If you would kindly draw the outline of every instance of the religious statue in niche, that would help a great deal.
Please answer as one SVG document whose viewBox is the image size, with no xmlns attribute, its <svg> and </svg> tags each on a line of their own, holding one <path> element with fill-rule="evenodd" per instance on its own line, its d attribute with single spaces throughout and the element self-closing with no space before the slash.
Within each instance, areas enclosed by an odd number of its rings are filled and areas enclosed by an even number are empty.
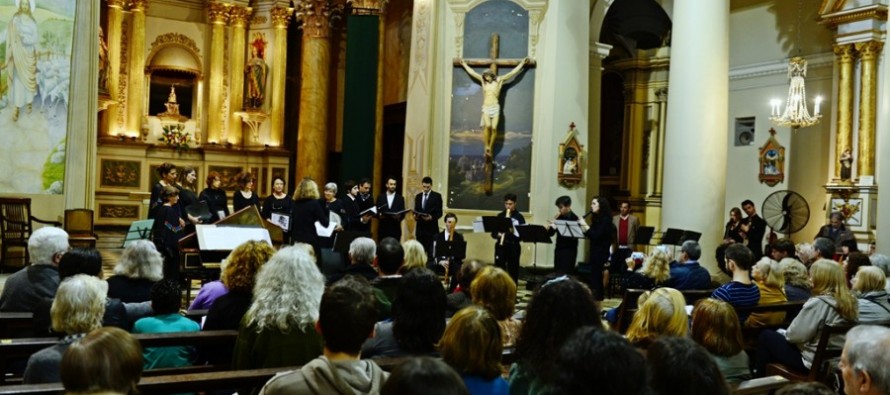
<svg viewBox="0 0 890 395">
<path fill-rule="evenodd" d="M 99 62 L 98 66 L 99 76 L 98 80 L 100 93 L 107 93 L 108 67 L 109 69 L 108 54 L 108 49 L 103 30 L 101 26 L 99 28 Z"/>
<path fill-rule="evenodd" d="M 847 147 L 842 153 L 839 159 L 840 165 L 840 177 L 842 181 L 850 182 L 852 175 L 853 158 L 851 148 Z"/>
<path fill-rule="evenodd" d="M 264 102 L 266 86 L 266 82 L 269 66 L 266 64 L 264 55 L 267 42 L 264 37 L 264 33 L 255 33 L 250 45 L 251 57 L 246 67 L 245 72 L 247 75 L 247 83 L 246 108 L 251 109 L 257 109 L 261 108 Z"/>
<path fill-rule="evenodd" d="M 772 128 L 769 130 L 770 136 L 764 146 L 760 148 L 759 155 L 759 181 L 766 184 L 771 187 L 779 183 L 784 181 L 784 171 L 785 149 L 778 141 L 775 137 L 776 131 Z"/>
<path fill-rule="evenodd" d="M 576 126 L 573 122 L 569 125 L 569 129 L 565 138 L 559 145 L 559 159 L 557 175 L 558 183 L 569 188 L 576 186 L 582 182 L 583 174 L 582 168 L 583 146 L 577 139 L 577 133 Z"/>
</svg>

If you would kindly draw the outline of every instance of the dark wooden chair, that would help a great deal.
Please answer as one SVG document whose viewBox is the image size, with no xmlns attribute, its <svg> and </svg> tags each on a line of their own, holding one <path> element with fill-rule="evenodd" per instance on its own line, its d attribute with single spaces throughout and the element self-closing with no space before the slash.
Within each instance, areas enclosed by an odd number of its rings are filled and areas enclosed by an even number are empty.
<svg viewBox="0 0 890 395">
<path fill-rule="evenodd" d="M 61 223 L 53 221 L 45 221 L 34 217 L 31 213 L 31 198 L 19 198 L 5 197 L 0 199 L 0 267 L 4 266 L 17 269 L 26 266 L 31 262 L 27 248 L 28 241 L 33 231 L 32 221 L 48 225 L 60 227 Z M 20 265 L 14 265 L 14 257 L 10 255 L 10 250 L 14 248 L 21 248 L 24 253 L 15 257 L 21 257 Z"/>
<path fill-rule="evenodd" d="M 73 247 L 95 248 L 98 236 L 94 231 L 94 215 L 93 210 L 87 209 L 66 209 L 64 217 L 64 228 L 69 235 L 69 244 Z"/>
</svg>

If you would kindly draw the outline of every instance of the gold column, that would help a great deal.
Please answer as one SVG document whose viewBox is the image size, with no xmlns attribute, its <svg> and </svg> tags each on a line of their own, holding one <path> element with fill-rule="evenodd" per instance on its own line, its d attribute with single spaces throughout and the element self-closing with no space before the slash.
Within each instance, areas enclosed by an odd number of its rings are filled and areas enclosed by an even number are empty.
<svg viewBox="0 0 890 395">
<path fill-rule="evenodd" d="M 292 9 L 277 6 L 271 9 L 271 17 L 273 24 L 274 32 L 273 55 L 271 69 L 271 88 L 268 102 L 271 106 L 270 123 L 270 134 L 269 145 L 278 147 L 283 144 L 284 114 L 284 93 L 286 81 L 287 35 L 287 31 Z M 301 124 L 305 114 L 301 112 L 300 116 Z M 327 129 L 324 127 L 319 127 L 322 131 Z M 304 74 L 303 84 L 306 84 Z M 306 100 L 301 96 L 301 101 Z M 305 59 L 303 65 L 305 66 Z"/>
<path fill-rule="evenodd" d="M 109 65 L 107 89 L 112 100 L 119 101 L 120 97 L 121 46 L 123 13 L 124 0 L 107 0 L 108 5 L 106 41 L 108 48 L 108 59 Z M 104 123 L 105 129 L 100 132 L 105 136 L 109 136 L 117 133 L 118 124 L 117 123 L 120 107 L 120 103 L 114 103 L 109 106 L 104 115 Z"/>
<path fill-rule="evenodd" d="M 223 142 L 222 135 L 223 121 L 227 115 L 222 113 L 224 59 L 225 43 L 225 25 L 227 21 L 228 5 L 214 1 L 209 3 L 208 16 L 211 27 L 211 48 L 209 60 L 210 65 L 208 91 L 207 134 L 207 141 L 211 143 L 215 142 L 222 144 L 229 142 L 228 137 Z"/>
<path fill-rule="evenodd" d="M 328 74 L 330 67 L 330 25 L 332 17 L 339 16 L 343 8 L 342 3 L 332 3 L 325 0 L 303 0 L 298 3 L 296 15 L 303 23 L 300 107 L 297 144 L 296 179 L 300 180 L 304 177 L 310 177 L 319 182 L 326 180 L 327 155 L 327 134 L 328 102 L 330 80 Z"/>
<path fill-rule="evenodd" d="M 855 44 L 856 50 L 860 55 L 861 62 L 860 75 L 859 127 L 858 134 L 858 150 L 857 167 L 858 177 L 875 176 L 875 151 L 876 92 L 877 76 L 876 60 L 883 46 L 883 42 L 871 41 Z"/>
<path fill-rule="evenodd" d="M 252 10 L 250 7 L 244 7 L 235 5 L 230 8 L 229 13 L 229 19 L 232 26 L 232 37 L 230 42 L 231 48 L 230 62 L 229 95 L 230 100 L 229 109 L 229 131 L 228 136 L 230 141 L 234 144 L 242 144 L 243 140 L 242 123 L 241 118 L 233 114 L 243 108 L 243 90 L 245 57 L 246 45 L 246 26 Z"/>
<path fill-rule="evenodd" d="M 127 132 L 132 136 L 141 136 L 142 120 L 144 112 L 144 86 L 145 74 L 144 70 L 145 56 L 145 11 L 148 5 L 148 0 L 131 0 L 130 9 L 132 17 L 131 24 L 131 30 L 129 38 L 128 81 L 127 106 Z"/>
<path fill-rule="evenodd" d="M 377 186 L 383 185 L 382 163 L 383 161 L 383 91 L 383 71 L 384 67 L 383 60 L 383 56 L 385 36 L 385 20 L 384 16 L 385 4 L 381 4 L 379 9 L 378 18 L 378 42 L 377 65 L 377 81 L 375 119 L 374 150 L 373 181 L 372 185 Z M 408 187 L 406 180 L 402 180 L 400 187 L 403 191 Z"/>
<path fill-rule="evenodd" d="M 834 160 L 834 180 L 840 180 L 840 158 L 843 152 L 848 148 L 852 148 L 853 122 L 854 72 L 855 49 L 853 44 L 846 44 L 844 45 L 835 45 L 834 50 L 839 66 L 836 137 L 836 148 Z"/>
</svg>

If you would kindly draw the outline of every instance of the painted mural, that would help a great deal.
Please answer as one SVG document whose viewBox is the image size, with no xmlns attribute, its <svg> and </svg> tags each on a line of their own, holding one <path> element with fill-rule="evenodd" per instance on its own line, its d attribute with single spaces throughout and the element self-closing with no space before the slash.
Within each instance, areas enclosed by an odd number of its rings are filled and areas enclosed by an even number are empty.
<svg viewBox="0 0 890 395">
<path fill-rule="evenodd" d="M 71 0 L 0 0 L 0 86 L 0 157 L 12 167 L 0 173 L 0 191 L 7 193 L 38 194 L 62 194 L 65 168 L 65 140 L 66 136 L 71 54 L 76 2 Z"/>
<path fill-rule="evenodd" d="M 525 68 L 512 79 L 506 81 L 499 95 L 500 111 L 497 134 L 493 147 L 493 168 L 492 193 L 486 193 L 483 187 L 485 175 L 485 147 L 480 117 L 483 100 L 482 86 L 461 67 L 455 66 L 453 72 L 448 191 L 448 206 L 452 208 L 487 210 L 503 210 L 503 195 L 512 192 L 519 196 L 518 206 L 520 210 L 527 210 L 530 182 L 535 69 Z M 528 13 L 518 5 L 508 0 L 492 0 L 476 6 L 466 15 L 465 24 L 463 59 L 479 59 L 490 58 L 493 44 L 492 33 L 499 36 L 497 59 L 521 60 L 528 55 Z M 503 78 L 514 67 L 500 67 L 497 74 Z M 481 74 L 486 68 L 474 66 L 475 71 Z"/>
</svg>

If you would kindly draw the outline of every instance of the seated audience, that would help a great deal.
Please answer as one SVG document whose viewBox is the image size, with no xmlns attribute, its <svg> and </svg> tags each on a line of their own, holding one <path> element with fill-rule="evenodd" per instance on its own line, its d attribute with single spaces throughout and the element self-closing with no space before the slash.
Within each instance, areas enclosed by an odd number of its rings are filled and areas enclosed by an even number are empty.
<svg viewBox="0 0 890 395">
<path fill-rule="evenodd" d="M 890 299 L 885 289 L 886 278 L 882 270 L 876 267 L 870 266 L 864 266 L 859 268 L 858 272 L 853 279 L 853 286 L 852 290 L 858 301 L 858 322 L 863 324 L 872 323 L 879 323 L 890 322 Z"/>
<path fill-rule="evenodd" d="M 887 351 L 890 347 L 890 328 L 881 326 L 861 325 L 849 330 L 839 365 L 844 386 L 844 392 L 848 395 L 882 395 L 890 394 L 890 355 Z"/>
<path fill-rule="evenodd" d="M 105 309 L 107 286 L 103 281 L 95 277 L 81 274 L 67 278 L 59 287 L 54 299 L 51 310 L 52 326 L 54 331 L 65 335 L 57 344 L 34 353 L 28 360 L 23 379 L 24 384 L 60 382 L 60 366 L 64 352 L 75 342 L 91 331 L 102 326 L 102 319 Z"/>
<path fill-rule="evenodd" d="M 459 375 L 442 360 L 429 357 L 419 357 L 410 359 L 397 366 L 384 385 L 380 393 L 382 395 L 469 395 L 467 388 Z"/>
<path fill-rule="evenodd" d="M 319 306 L 324 289 L 324 280 L 314 260 L 304 247 L 293 246 L 280 249 L 258 272 L 254 289 L 254 300 L 241 322 L 233 354 L 232 365 L 235 370 L 303 365 L 320 355 L 322 351 L 322 339 L 314 327 L 318 318 Z M 240 389 L 238 393 L 251 394 L 251 389 Z"/>
<path fill-rule="evenodd" d="M 814 241 L 812 246 L 813 248 L 813 256 L 811 260 L 810 265 L 821 260 L 833 260 L 836 252 L 835 243 L 831 239 L 823 237 L 817 237 Z"/>
<path fill-rule="evenodd" d="M 338 272 L 332 273 L 327 279 L 327 284 L 332 284 L 347 275 L 357 275 L 363 277 L 368 281 L 372 281 L 377 278 L 378 274 L 377 270 L 373 265 L 376 255 L 376 243 L 372 239 L 365 237 L 358 237 L 351 242 L 349 249 L 348 256 L 350 264 L 344 269 Z"/>
<path fill-rule="evenodd" d="M 872 254 L 869 258 L 873 266 L 880 268 L 884 272 L 886 277 L 890 279 L 890 257 L 883 254 Z M 885 289 L 890 294 L 890 281 L 888 281 Z"/>
<path fill-rule="evenodd" d="M 852 288 L 852 279 L 857 273 L 860 267 L 867 266 L 871 266 L 871 263 L 867 255 L 860 252 L 853 252 L 842 262 L 847 283 L 850 288 Z"/>
<path fill-rule="evenodd" d="M 226 259 L 227 263 L 221 275 L 222 282 L 228 290 L 226 294 L 219 297 L 209 309 L 203 328 L 205 330 L 238 329 L 243 316 L 251 306 L 257 273 L 265 263 L 269 261 L 276 252 L 266 241 L 252 240 L 244 243 L 234 249 Z"/>
<path fill-rule="evenodd" d="M 395 238 L 389 237 L 385 237 L 380 243 L 377 249 L 377 267 L 379 271 L 379 276 L 371 282 L 375 289 L 380 303 L 378 307 L 380 320 L 384 320 L 390 318 L 392 305 L 396 298 L 399 286 L 402 280 L 402 276 L 399 271 L 405 259 L 405 252 L 403 248 Z"/>
<path fill-rule="evenodd" d="M 201 329 L 197 323 L 179 314 L 182 302 L 182 295 L 176 279 L 163 279 L 152 285 L 151 298 L 155 316 L 140 319 L 134 324 L 133 333 L 137 334 L 142 333 L 148 334 L 190 332 L 196 332 Z M 195 360 L 195 351 L 193 347 L 183 346 L 175 347 L 161 347 L 145 348 L 144 353 L 145 370 L 153 369 L 191 366 Z"/>
<path fill-rule="evenodd" d="M 138 394 L 137 385 L 141 377 L 143 368 L 142 351 L 139 343 L 132 335 L 118 328 L 105 327 L 94 330 L 79 341 L 72 344 L 64 354 L 61 363 L 61 380 L 67 394 Z"/>
<path fill-rule="evenodd" d="M 150 240 L 134 240 L 123 251 L 117 264 L 114 269 L 114 275 L 108 278 L 109 297 L 119 299 L 125 303 L 133 303 L 150 301 L 150 293 L 152 285 L 163 277 L 164 259 Z"/>
<path fill-rule="evenodd" d="M 63 229 L 52 227 L 44 227 L 34 231 L 28 241 L 28 253 L 30 257 L 30 265 L 23 269 L 18 271 L 7 278 L 0 294 L 0 311 L 9 312 L 33 312 L 41 300 L 54 298 L 60 282 L 57 266 L 63 255 L 69 250 L 68 235 Z"/>
<path fill-rule="evenodd" d="M 478 306 L 470 306 L 463 309 L 453 316 L 443 334 L 438 346 L 442 359 L 460 374 L 471 395 L 507 395 L 510 391 L 507 383 L 501 376 L 501 360 L 503 348 L 498 322 L 487 310 Z"/>
<path fill-rule="evenodd" d="M 685 299 L 682 293 L 672 288 L 659 288 L 653 291 L 646 291 L 638 298 L 638 310 L 634 315 L 625 337 L 633 346 L 645 350 L 658 338 L 664 336 L 686 336 L 688 329 L 688 320 L 685 309 Z"/>
<path fill-rule="evenodd" d="M 806 302 L 798 315 L 792 322 L 784 334 L 770 330 L 763 330 L 759 337 L 754 373 L 757 376 L 764 376 L 767 363 L 778 362 L 792 370 L 804 373 L 809 371 L 820 336 L 821 328 L 826 324 L 839 324 L 858 321 L 858 307 L 856 299 L 849 290 L 841 266 L 831 260 L 821 260 L 813 264 L 810 269 L 813 286 L 813 297 Z M 844 335 L 835 335 L 830 339 L 829 346 L 836 349 L 841 349 L 844 339 Z"/>
<path fill-rule="evenodd" d="M 772 246 L 772 252 L 770 257 L 774 260 L 781 263 L 785 259 L 797 260 L 796 257 L 796 252 L 794 243 L 789 239 L 783 238 L 776 241 Z"/>
<path fill-rule="evenodd" d="M 785 278 L 785 293 L 788 301 L 805 301 L 811 297 L 811 285 L 809 281 L 809 274 L 806 266 L 800 262 L 793 259 L 786 258 L 779 262 Z"/>
<path fill-rule="evenodd" d="M 377 315 L 375 311 L 376 301 L 371 287 L 364 281 L 348 277 L 327 288 L 322 296 L 316 328 L 324 340 L 323 355 L 312 360 L 299 369 L 276 375 L 263 387 L 261 394 L 267 395 L 286 394 L 378 394 L 389 374 L 385 372 L 372 360 L 360 359 L 362 345 L 365 340 L 372 336 Z"/>
<path fill-rule="evenodd" d="M 767 257 L 763 257 L 752 269 L 752 274 L 756 286 L 758 287 L 760 296 L 758 305 L 764 305 L 782 303 L 788 302 L 784 289 L 784 276 L 779 263 Z M 785 321 L 786 312 L 768 312 L 764 313 L 752 313 L 746 320 L 744 326 L 752 328 L 779 325 Z"/>
<path fill-rule="evenodd" d="M 684 395 L 729 395 L 729 389 L 724 378 L 717 365 L 705 349 L 689 338 L 672 336 L 660 338 L 652 343 L 648 350 L 647 357 L 650 387 L 654 395 L 676 394 L 681 388 Z"/>
<path fill-rule="evenodd" d="M 753 255 L 747 247 L 741 244 L 733 244 L 727 247 L 725 255 L 727 268 L 732 272 L 732 281 L 719 287 L 712 293 L 711 297 L 722 300 L 736 307 L 744 307 L 755 306 L 759 303 L 760 297 L 760 292 L 758 286 L 754 284 L 751 278 L 750 272 L 753 262 Z M 747 318 L 747 314 L 740 314 L 739 317 L 740 322 L 744 322 Z"/>
<path fill-rule="evenodd" d="M 592 327 L 600 330 L 604 329 L 592 292 L 582 283 L 567 276 L 560 276 L 547 281 L 537 289 L 527 307 L 524 323 L 521 328 L 515 347 L 516 361 L 510 368 L 509 382 L 513 393 L 536 393 L 549 390 L 551 384 L 555 383 L 557 372 L 553 363 L 553 357 L 558 354 L 564 342 L 577 330 L 582 327 Z"/>
<path fill-rule="evenodd" d="M 701 256 L 701 248 L 698 242 L 691 240 L 686 240 L 681 247 L 681 251 L 678 262 L 672 262 L 670 265 L 670 275 L 666 286 L 679 290 L 711 289 L 711 280 L 709 272 L 700 265 L 698 260 Z"/>
<path fill-rule="evenodd" d="M 223 281 L 224 276 L 228 262 L 228 258 L 220 262 L 220 278 L 217 280 L 206 282 L 199 290 L 195 298 L 188 308 L 189 311 L 200 310 L 208 310 L 218 298 L 228 293 L 229 292 Z"/>
<path fill-rule="evenodd" d="M 400 269 L 400 273 L 404 274 L 411 270 L 418 268 L 427 267 L 428 256 L 422 244 L 416 240 L 407 240 L 401 244 L 405 253 L 404 263 Z"/>
<path fill-rule="evenodd" d="M 474 304 L 484 307 L 498 319 L 501 330 L 504 347 L 512 347 L 519 333 L 521 322 L 513 318 L 517 291 L 515 282 L 506 271 L 494 266 L 488 266 L 480 271 L 471 284 L 471 293 Z"/>
<path fill-rule="evenodd" d="M 408 355 L 429 355 L 436 354 L 436 345 L 439 341 L 445 328 L 445 292 L 439 279 L 430 269 L 418 268 L 407 273 L 398 291 L 392 314 L 392 320 L 376 323 L 374 337 L 366 341 L 362 348 L 362 357 L 367 358 L 403 356 Z"/>
<path fill-rule="evenodd" d="M 458 285 L 454 292 L 446 295 L 446 316 L 450 317 L 458 311 L 472 304 L 472 299 L 470 291 L 471 284 L 480 270 L 486 266 L 477 260 L 469 260 L 461 266 L 461 270 L 458 274 Z"/>
<path fill-rule="evenodd" d="M 575 332 L 563 345 L 553 361 L 555 376 L 553 387 L 554 393 L 580 395 L 648 395 L 647 375 L 645 358 L 619 334 L 596 327 L 583 327 Z M 602 361 L 602 363 L 591 363 L 594 361 Z"/>
<path fill-rule="evenodd" d="M 816 251 L 813 244 L 807 243 L 800 243 L 796 245 L 796 250 L 797 256 L 804 265 L 808 267 L 816 260 Z"/>
<path fill-rule="evenodd" d="M 740 324 L 735 310 L 728 303 L 715 299 L 707 298 L 698 301 L 693 309 L 691 335 L 692 339 L 705 348 L 708 352 L 729 384 L 736 384 L 751 377 L 749 366 L 749 358 L 745 351 Z"/>
</svg>

